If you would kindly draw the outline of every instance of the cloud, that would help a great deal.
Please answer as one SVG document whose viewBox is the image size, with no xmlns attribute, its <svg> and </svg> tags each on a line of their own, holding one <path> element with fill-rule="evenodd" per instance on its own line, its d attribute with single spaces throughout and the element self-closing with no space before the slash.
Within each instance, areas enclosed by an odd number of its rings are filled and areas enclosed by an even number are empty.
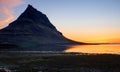
<svg viewBox="0 0 120 72">
<path fill-rule="evenodd" d="M 2 8 L 2 12 L 7 16 L 7 18 L 0 20 L 0 28 L 2 28 L 7 25 L 4 25 L 14 19 L 14 16 L 13 16 L 11 11 L 7 8 Z"/>
<path fill-rule="evenodd" d="M 22 0 L 0 0 L 0 4 L 3 6 L 8 6 L 13 7 L 19 5 L 24 1 Z"/>
<path fill-rule="evenodd" d="M 14 17 L 13 12 L 14 14 L 13 9 L 13 8 L 23 3 L 23 0 L 0 0 L 0 16 L 3 18 L 0 18 L 0 29 L 8 25 L 5 25 L 14 19 Z"/>
</svg>

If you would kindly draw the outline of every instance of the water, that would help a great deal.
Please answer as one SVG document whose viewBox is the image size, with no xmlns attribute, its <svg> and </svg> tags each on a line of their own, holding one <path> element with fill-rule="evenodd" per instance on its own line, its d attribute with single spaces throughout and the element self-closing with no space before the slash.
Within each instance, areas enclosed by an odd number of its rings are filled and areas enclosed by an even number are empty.
<svg viewBox="0 0 120 72">
<path fill-rule="evenodd" d="M 76 52 L 89 53 L 97 53 L 104 54 L 102 53 L 109 54 L 120 54 L 120 45 L 119 44 L 117 45 L 118 44 L 114 45 L 110 44 L 112 45 L 80 45 L 72 46 L 66 50 L 64 51 L 67 52 Z"/>
</svg>

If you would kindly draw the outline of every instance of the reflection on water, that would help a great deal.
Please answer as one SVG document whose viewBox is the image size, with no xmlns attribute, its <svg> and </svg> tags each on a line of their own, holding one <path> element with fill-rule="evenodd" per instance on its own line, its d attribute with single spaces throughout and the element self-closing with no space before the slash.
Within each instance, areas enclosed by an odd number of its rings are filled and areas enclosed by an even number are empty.
<svg viewBox="0 0 120 72">
<path fill-rule="evenodd" d="M 66 50 L 64 51 L 67 52 L 76 52 L 89 53 L 105 53 L 116 54 L 120 54 L 120 45 L 78 45 L 76 46 L 72 46 Z"/>
</svg>

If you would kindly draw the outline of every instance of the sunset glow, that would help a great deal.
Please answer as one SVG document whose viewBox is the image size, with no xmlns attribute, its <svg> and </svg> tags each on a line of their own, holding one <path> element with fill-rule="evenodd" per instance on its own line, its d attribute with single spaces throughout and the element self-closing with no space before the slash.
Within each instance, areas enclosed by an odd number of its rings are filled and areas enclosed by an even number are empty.
<svg viewBox="0 0 120 72">
<path fill-rule="evenodd" d="M 81 41 L 89 43 L 103 43 L 101 42 L 106 43 L 106 42 L 113 43 L 120 43 L 120 32 L 116 31 L 111 32 L 113 31 L 110 32 L 108 31 L 104 32 L 106 31 L 96 33 L 94 32 L 89 32 L 88 30 L 88 34 L 86 31 L 86 33 L 81 31 L 75 32 L 70 31 L 72 32 L 70 33 L 68 33 L 67 31 L 63 33 L 64 35 L 70 39 L 77 41 Z"/>
<path fill-rule="evenodd" d="M 120 53 L 120 49 L 119 48 L 120 46 L 118 45 L 81 45 L 83 46 L 79 45 L 77 46 L 72 46 L 68 49 L 64 51 L 67 52 L 75 52 L 88 53 L 105 53 L 118 54 Z"/>
</svg>

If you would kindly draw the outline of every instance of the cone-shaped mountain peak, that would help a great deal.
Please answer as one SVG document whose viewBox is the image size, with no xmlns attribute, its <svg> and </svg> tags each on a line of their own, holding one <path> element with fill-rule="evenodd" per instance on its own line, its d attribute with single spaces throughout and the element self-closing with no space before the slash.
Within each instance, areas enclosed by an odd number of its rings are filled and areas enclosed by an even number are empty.
<svg viewBox="0 0 120 72">
<path fill-rule="evenodd" d="M 29 20 L 37 24 L 40 24 L 51 28 L 55 29 L 55 28 L 51 23 L 46 15 L 36 9 L 31 5 L 29 4 L 25 11 L 19 16 L 18 20 L 28 19 Z"/>
<path fill-rule="evenodd" d="M 44 14 L 36 9 L 31 5 L 29 4 L 25 11 L 20 15 L 18 19 L 26 18 L 26 17 L 30 19 L 30 18 L 34 17 L 38 17 L 39 15 L 43 16 L 41 15 L 45 15 Z M 37 13 L 37 14 L 36 15 L 36 13 Z M 31 15 L 30 16 L 30 14 L 31 14 Z"/>
<path fill-rule="evenodd" d="M 32 10 L 36 9 L 31 5 L 29 3 L 27 9 L 34 9 Z"/>
</svg>

